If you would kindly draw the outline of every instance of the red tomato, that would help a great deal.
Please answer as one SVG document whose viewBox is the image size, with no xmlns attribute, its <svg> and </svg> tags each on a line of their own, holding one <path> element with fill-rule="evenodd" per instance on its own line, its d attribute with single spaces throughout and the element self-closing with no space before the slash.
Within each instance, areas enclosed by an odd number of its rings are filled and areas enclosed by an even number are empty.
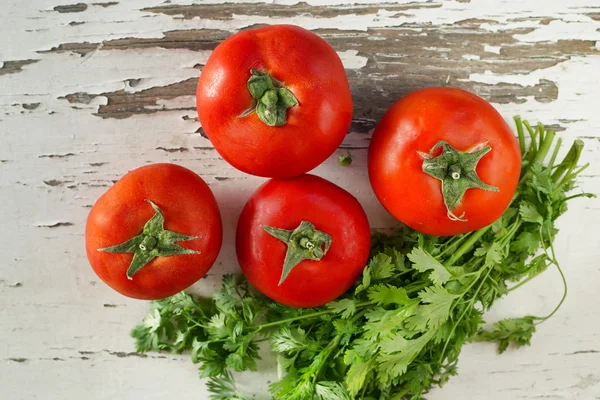
<svg viewBox="0 0 600 400">
<path fill-rule="evenodd" d="M 85 234 L 87 255 L 92 267 L 100 279 L 121 294 L 138 299 L 158 299 L 170 296 L 186 288 L 202 277 L 212 266 L 219 252 L 222 241 L 222 224 L 217 203 L 208 185 L 197 175 L 188 169 L 172 164 L 154 164 L 135 169 L 124 176 L 97 200 L 88 217 Z"/>
<path fill-rule="evenodd" d="M 424 233 L 441 236 L 458 234 L 482 228 L 497 220 L 508 206 L 517 186 L 521 169 L 521 153 L 515 136 L 500 114 L 486 101 L 471 93 L 455 88 L 426 88 L 409 94 L 394 104 L 386 113 L 375 129 L 369 148 L 368 163 L 370 181 L 376 195 L 384 206 L 395 218 L 414 229 Z"/>
<path fill-rule="evenodd" d="M 320 37 L 302 28 L 288 25 L 275 25 L 241 32 L 228 38 L 214 50 L 202 71 L 197 88 L 197 106 L 202 127 L 218 152 L 230 164 L 244 172 L 259 176 L 283 178 L 297 176 L 316 167 L 332 154 L 341 143 L 349 128 L 352 116 L 352 100 L 346 74 L 340 59 L 332 47 Z"/>
<path fill-rule="evenodd" d="M 269 180 L 252 195 L 243 209 L 237 226 L 236 247 L 238 260 L 243 272 L 251 284 L 268 297 L 286 305 L 298 307 L 316 307 L 335 299 L 348 290 L 360 275 L 368 259 L 370 248 L 370 229 L 366 215 L 360 204 L 351 194 L 330 182 L 313 175 L 304 175 L 288 180 Z M 284 269 L 287 256 L 298 262 L 286 276 Z M 312 258 L 302 259 L 307 253 L 312 254 Z M 318 233 L 308 227 L 308 223 L 312 224 Z M 296 259 L 290 253 L 302 255 Z M 290 234 L 289 245 L 284 242 Z"/>
</svg>

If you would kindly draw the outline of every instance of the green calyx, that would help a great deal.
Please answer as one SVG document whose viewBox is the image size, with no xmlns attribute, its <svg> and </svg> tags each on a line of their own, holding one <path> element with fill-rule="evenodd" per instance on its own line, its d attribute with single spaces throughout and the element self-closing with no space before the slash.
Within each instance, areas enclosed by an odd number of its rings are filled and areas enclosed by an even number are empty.
<svg viewBox="0 0 600 400">
<path fill-rule="evenodd" d="M 252 69 L 250 78 L 247 83 L 248 88 L 253 98 L 253 103 L 249 109 L 241 115 L 243 116 L 247 115 L 253 111 L 255 111 L 260 119 L 266 124 L 270 126 L 281 126 L 286 123 L 287 115 L 286 117 L 287 108 L 298 105 L 298 101 L 291 91 L 277 81 L 274 81 L 268 73 Z"/>
<path fill-rule="evenodd" d="M 439 141 L 431 150 L 429 154 L 419 152 L 423 159 L 422 170 L 427 174 L 441 181 L 442 185 L 442 192 L 448 216 L 451 220 L 460 221 L 466 221 L 464 212 L 461 216 L 457 216 L 452 212 L 460 203 L 467 189 L 474 188 L 498 192 L 500 188 L 483 183 L 475 171 L 479 160 L 486 154 L 493 149 L 485 142 L 476 146 L 468 152 L 462 152 L 455 149 L 445 141 Z M 438 156 L 434 158 L 433 154 L 440 146 L 443 152 Z"/>
<path fill-rule="evenodd" d="M 99 251 L 113 253 L 133 253 L 134 257 L 127 271 L 127 275 L 128 279 L 132 279 L 133 275 L 156 257 L 162 257 L 186 254 L 199 254 L 199 252 L 179 246 L 175 242 L 192 240 L 200 238 L 186 235 L 170 231 L 164 229 L 164 217 L 159 207 L 151 201 L 147 200 L 155 211 L 155 215 L 145 224 L 142 232 L 138 235 L 130 239 L 123 243 L 110 247 L 97 249 Z"/>
<path fill-rule="evenodd" d="M 278 285 L 281 286 L 293 268 L 302 261 L 307 259 L 320 261 L 330 248 L 332 241 L 331 236 L 321 231 L 316 230 L 313 224 L 303 220 L 296 229 L 292 230 L 281 229 L 263 225 L 263 229 L 271 235 L 282 241 L 288 246 L 284 262 L 282 274 Z"/>
</svg>

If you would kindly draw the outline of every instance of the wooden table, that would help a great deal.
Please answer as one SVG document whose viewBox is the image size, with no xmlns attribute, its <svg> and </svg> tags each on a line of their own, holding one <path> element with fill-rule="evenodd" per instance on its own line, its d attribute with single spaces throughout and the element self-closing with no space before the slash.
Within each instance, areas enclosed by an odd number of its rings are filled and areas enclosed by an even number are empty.
<svg viewBox="0 0 600 400">
<path fill-rule="evenodd" d="M 84 223 L 92 203 L 124 173 L 145 163 L 172 162 L 193 169 L 209 183 L 221 206 L 225 230 L 224 247 L 208 278 L 195 285 L 193 291 L 207 293 L 218 286 L 222 273 L 238 271 L 232 241 L 237 217 L 246 199 L 262 181 L 233 169 L 218 156 L 197 122 L 194 95 L 197 78 L 213 47 L 234 32 L 260 24 L 293 23 L 312 30 L 328 40 L 343 60 L 352 88 L 355 107 L 354 122 L 341 149 L 314 172 L 350 190 L 364 205 L 374 228 L 390 227 L 395 223 L 377 202 L 367 182 L 365 159 L 370 133 L 385 109 L 401 96 L 418 88 L 437 85 L 457 86 L 474 92 L 492 102 L 508 120 L 515 114 L 553 126 L 568 145 L 577 135 L 585 141 L 584 161 L 593 163 L 580 180 L 583 190 L 600 192 L 600 3 L 596 0 L 402 1 L 395 4 L 329 5 L 337 0 L 310 0 L 309 4 L 283 0 L 275 4 L 253 3 L 189 5 L 186 1 L 134 0 L 71 4 L 63 0 L 3 0 L 0 21 L 0 212 L 2 227 L 0 244 L 0 398 L 7 399 L 200 399 L 208 397 L 187 355 L 135 354 L 128 332 L 144 316 L 148 303 L 122 297 L 99 281 L 87 264 L 84 248 Z M 497 355 L 492 344 L 467 345 L 461 357 L 460 375 L 428 399 L 600 399 L 600 235 L 600 206 L 598 200 L 576 200 L 561 222 L 556 248 L 569 282 L 570 294 L 559 314 L 539 327 L 531 347 Z M 504 300 L 487 317 L 491 321 L 510 316 L 548 313 L 563 293 L 557 271 L 551 270 Z M 259 391 L 275 378 L 271 363 L 263 362 L 264 374 L 241 377 L 246 387 Z M 335 158 L 349 150 L 355 159 L 350 167 L 340 168 Z"/>
</svg>

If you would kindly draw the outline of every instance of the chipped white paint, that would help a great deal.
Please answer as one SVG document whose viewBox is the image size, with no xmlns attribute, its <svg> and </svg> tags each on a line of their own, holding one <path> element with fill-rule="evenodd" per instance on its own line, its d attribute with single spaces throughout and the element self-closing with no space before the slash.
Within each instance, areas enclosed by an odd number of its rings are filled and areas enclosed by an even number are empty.
<svg viewBox="0 0 600 400">
<path fill-rule="evenodd" d="M 493 46 L 486 44 L 484 46 L 484 51 L 487 52 L 498 54 L 500 54 L 501 48 L 501 46 Z"/>
<path fill-rule="evenodd" d="M 338 55 L 342 61 L 346 69 L 359 69 L 365 67 L 368 61 L 368 58 L 358 55 L 358 50 L 348 50 L 343 52 L 338 52 Z"/>
<path fill-rule="evenodd" d="M 234 31 L 259 23 L 295 23 L 311 29 L 321 28 L 364 32 L 377 27 L 404 27 L 418 37 L 425 26 L 449 27 L 461 21 L 480 18 L 482 32 L 502 32 L 524 27 L 532 31 L 514 36 L 516 40 L 534 45 L 573 39 L 596 41 L 595 48 L 600 50 L 600 6 L 596 0 L 517 0 L 456 2 L 402 0 L 408 9 L 396 13 L 383 4 L 374 12 L 322 17 L 299 15 L 292 17 L 233 15 L 231 19 L 186 19 L 140 10 L 163 4 L 162 0 L 124 0 L 107 8 L 89 3 L 84 13 L 57 13 L 54 6 L 78 3 L 70 0 L 5 0 L 0 15 L 0 66 L 14 60 L 39 60 L 12 74 L 0 75 L 0 219 L 2 223 L 0 281 L 0 397 L 15 399 L 163 399 L 177 392 L 180 399 L 206 399 L 204 387 L 187 356 L 162 355 L 135 356 L 128 332 L 145 314 L 147 303 L 124 298 L 100 283 L 87 264 L 83 244 L 83 232 L 89 205 L 126 171 L 149 162 L 176 162 L 198 172 L 210 184 L 220 204 L 225 226 L 224 247 L 209 277 L 192 287 L 198 294 L 215 290 L 223 273 L 237 271 L 233 242 L 236 219 L 246 199 L 263 179 L 246 176 L 222 162 L 208 141 L 197 134 L 193 95 L 157 100 L 156 108 L 170 111 L 118 119 L 93 116 L 109 100 L 100 94 L 122 90 L 132 94 L 198 77 L 197 65 L 205 62 L 211 52 L 154 47 L 120 50 L 93 49 L 86 55 L 44 52 L 65 43 L 94 43 L 125 38 L 163 38 L 168 30 L 215 29 Z M 570 284 L 570 294 L 560 313 L 539 328 L 531 347 L 497 356 L 491 345 L 475 344 L 466 347 L 461 357 L 460 375 L 428 397 L 434 400 L 453 398 L 501 400 L 549 398 L 587 400 L 600 399 L 600 311 L 596 294 L 600 278 L 599 200 L 576 200 L 561 223 L 556 249 Z M 583 161 L 593 163 L 582 180 L 584 190 L 600 193 L 600 113 L 598 107 L 600 88 L 600 51 L 596 54 L 566 57 L 561 63 L 525 74 L 470 73 L 468 81 L 491 85 L 510 84 L 533 87 L 546 79 L 558 86 L 558 99 L 545 104 L 527 96 L 522 104 L 497 104 L 498 109 L 508 119 L 515 114 L 567 128 L 565 143 L 578 134 L 587 143 Z M 345 168 L 337 167 L 336 157 L 347 150 L 340 150 L 314 172 L 350 190 L 364 205 L 374 228 L 388 228 L 394 223 L 372 195 L 366 173 L 366 135 L 351 131 L 342 145 L 353 148 L 354 164 Z M 499 303 L 488 319 L 549 312 L 561 295 L 560 283 L 556 271 L 550 271 Z M 267 381 L 276 377 L 268 358 L 262 364 L 263 376 L 243 375 L 244 388 L 264 394 Z M 347 69 L 361 72 L 369 59 L 357 48 L 338 52 Z M 493 55 L 510 49 L 510 44 L 480 43 L 481 48 Z M 453 56 L 445 46 L 431 48 L 431 58 Z M 389 49 L 389 62 L 403 62 L 403 49 Z M 90 95 L 72 104 L 62 97 L 79 92 Z M 464 54 L 460 58 L 476 62 L 485 59 L 485 54 Z M 340 0 L 308 0 L 309 5 L 339 4 Z M 455 82 L 455 76 L 442 75 L 438 84 Z M 187 5 L 190 1 L 172 0 L 170 5 Z M 296 4 L 296 0 L 278 0 L 274 4 Z M 374 4 L 378 1 L 361 0 L 362 4 Z"/>
</svg>

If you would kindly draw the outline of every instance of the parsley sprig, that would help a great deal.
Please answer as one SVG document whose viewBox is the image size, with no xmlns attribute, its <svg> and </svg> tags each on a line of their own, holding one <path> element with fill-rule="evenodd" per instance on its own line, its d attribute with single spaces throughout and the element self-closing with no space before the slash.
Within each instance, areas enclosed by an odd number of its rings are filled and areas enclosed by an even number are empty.
<svg viewBox="0 0 600 400">
<path fill-rule="evenodd" d="M 231 371 L 256 370 L 260 342 L 269 340 L 271 350 L 276 353 L 280 380 L 270 385 L 271 396 L 280 400 L 387 399 L 419 400 L 434 386 L 443 384 L 457 372 L 457 362 L 463 345 L 470 341 L 495 341 L 502 353 L 512 344 L 518 347 L 529 344 L 537 325 L 554 315 L 567 295 L 566 281 L 556 258 L 553 242 L 556 233 L 555 220 L 567 211 L 567 202 L 574 198 L 594 195 L 583 193 L 566 196 L 575 186 L 577 177 L 587 166 L 577 167 L 584 143 L 576 139 L 563 161 L 557 162 L 561 139 L 554 141 L 556 134 L 539 123 L 535 128 L 516 117 L 523 166 L 519 186 L 511 204 L 499 220 L 487 227 L 471 233 L 449 237 L 433 237 L 402 227 L 394 235 L 374 234 L 372 241 L 372 256 L 360 280 L 342 297 L 324 306 L 313 309 L 298 309 L 281 305 L 254 291 L 241 275 L 224 276 L 222 289 L 209 298 L 196 297 L 183 293 L 152 303 L 150 312 L 132 332 L 138 352 L 153 351 L 190 352 L 192 361 L 199 364 L 200 377 L 209 379 L 207 386 L 213 399 L 246 399 L 236 386 Z M 520 287 L 551 266 L 558 268 L 564 284 L 564 295 L 557 307 L 549 315 L 506 319 L 495 323 L 492 331 L 482 330 L 484 314 L 497 299 Z"/>
</svg>

